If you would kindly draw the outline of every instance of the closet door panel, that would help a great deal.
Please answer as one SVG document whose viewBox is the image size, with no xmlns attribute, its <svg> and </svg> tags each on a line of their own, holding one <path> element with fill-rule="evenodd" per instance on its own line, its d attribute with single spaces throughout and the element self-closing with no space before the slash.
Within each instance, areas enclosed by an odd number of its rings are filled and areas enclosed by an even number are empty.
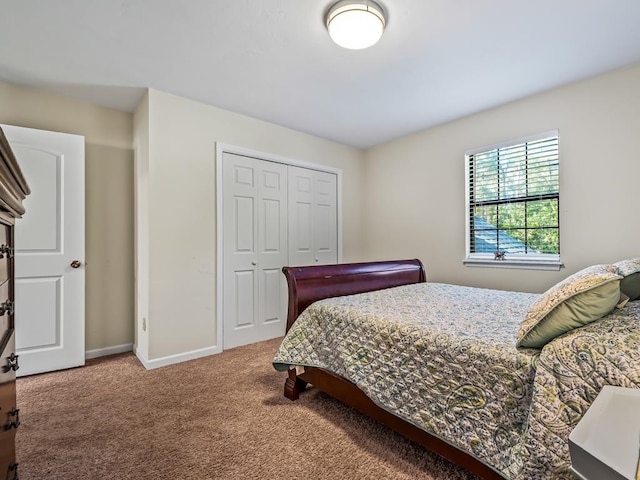
<svg viewBox="0 0 640 480">
<path fill-rule="evenodd" d="M 296 248 L 292 249 L 292 251 L 300 255 L 305 255 L 309 260 L 307 261 L 311 262 L 313 253 L 313 244 L 312 211 L 312 205 L 307 203 L 297 202 L 294 206 L 294 212 L 291 219 L 295 226 L 295 230 L 296 234 L 294 238 L 294 244 Z"/>
<path fill-rule="evenodd" d="M 223 291 L 223 327 L 225 348 L 239 345 L 245 337 L 251 340 L 256 321 L 258 306 L 257 292 L 259 288 L 257 271 L 258 215 L 258 197 L 257 178 L 259 174 L 255 165 L 243 157 L 225 153 L 223 168 L 224 195 L 223 206 L 225 223 L 223 243 L 224 258 Z"/>
<path fill-rule="evenodd" d="M 287 218 L 287 168 L 284 164 L 254 159 L 260 166 L 260 180 L 258 192 L 260 211 L 258 226 L 258 239 L 259 253 L 257 261 L 260 277 L 258 295 L 258 303 L 257 334 L 260 339 L 264 340 L 284 335 L 286 324 L 287 303 L 286 290 L 286 283 L 281 271 L 282 266 L 286 265 L 288 257 Z"/>
<path fill-rule="evenodd" d="M 338 259 L 337 252 L 337 176 L 331 173 L 314 171 L 314 223 L 315 257 L 320 264 L 328 264 L 337 263 Z"/>
<path fill-rule="evenodd" d="M 287 301 L 285 280 L 281 272 L 282 266 L 286 265 L 288 257 L 287 238 L 287 171 L 285 165 L 230 153 L 223 153 L 223 208 L 224 216 L 223 253 L 223 321 L 224 349 L 273 338 L 283 335 L 285 330 Z"/>
<path fill-rule="evenodd" d="M 304 168 L 288 166 L 289 192 L 288 205 L 289 235 L 289 254 L 288 265 L 311 265 L 315 263 L 313 233 L 314 229 L 313 222 L 313 171 Z"/>
<path fill-rule="evenodd" d="M 273 324 L 281 322 L 283 317 L 282 307 L 283 307 L 282 295 L 284 291 L 281 279 L 282 275 L 281 268 L 275 269 L 265 269 L 262 271 L 261 290 L 261 320 L 263 324 Z M 276 336 L 279 336 L 280 332 L 276 331 Z"/>
<path fill-rule="evenodd" d="M 234 314 L 229 318 L 233 320 L 232 327 L 234 331 L 240 329 L 254 326 L 255 312 L 254 304 L 251 300 L 255 295 L 255 288 L 256 282 L 254 270 L 236 270 L 234 273 L 234 284 L 235 294 L 233 298 L 234 302 L 233 309 Z"/>
<path fill-rule="evenodd" d="M 236 229 L 235 236 L 235 246 L 234 253 L 239 254 L 255 254 L 255 234 L 254 230 L 255 226 L 255 199 L 250 197 L 244 197 L 239 195 L 234 197 L 234 221 Z"/>
<path fill-rule="evenodd" d="M 289 166 L 289 234 L 290 244 L 289 265 L 307 265 L 336 263 L 338 259 L 337 252 L 337 178 L 335 174 L 298 167 Z"/>
</svg>

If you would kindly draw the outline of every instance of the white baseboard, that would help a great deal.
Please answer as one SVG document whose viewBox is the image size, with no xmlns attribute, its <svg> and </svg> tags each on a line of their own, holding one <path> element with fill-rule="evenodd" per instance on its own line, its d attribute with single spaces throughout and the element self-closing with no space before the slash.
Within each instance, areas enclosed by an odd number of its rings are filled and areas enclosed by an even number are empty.
<svg viewBox="0 0 640 480">
<path fill-rule="evenodd" d="M 91 359 L 120 353 L 129 352 L 133 350 L 133 344 L 124 344 L 115 346 L 85 351 L 85 359 Z"/>
<path fill-rule="evenodd" d="M 150 360 L 145 357 L 134 347 L 133 351 L 146 370 L 149 370 L 187 361 L 208 356 L 215 354 L 221 353 L 222 349 L 218 346 L 214 346 L 173 355 Z"/>
</svg>

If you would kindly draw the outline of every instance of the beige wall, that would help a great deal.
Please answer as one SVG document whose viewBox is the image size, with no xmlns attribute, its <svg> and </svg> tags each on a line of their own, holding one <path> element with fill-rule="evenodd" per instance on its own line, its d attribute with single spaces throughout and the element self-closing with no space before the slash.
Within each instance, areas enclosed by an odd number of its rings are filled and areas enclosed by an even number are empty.
<svg viewBox="0 0 640 480">
<path fill-rule="evenodd" d="M 145 359 L 149 358 L 149 337 L 147 323 L 149 300 L 149 207 L 148 203 L 149 199 L 149 97 L 146 93 L 139 103 L 134 114 L 134 150 L 135 154 L 134 181 L 134 271 L 135 285 L 134 289 L 135 305 L 135 320 L 135 347 L 137 355 Z"/>
<path fill-rule="evenodd" d="M 138 349 L 150 360 L 208 348 L 216 344 L 215 141 L 299 160 L 327 165 L 343 169 L 344 217 L 344 261 L 418 257 L 425 262 L 430 280 L 538 292 L 586 265 L 640 255 L 637 244 L 640 228 L 635 213 L 637 184 L 640 172 L 635 139 L 640 128 L 640 65 L 541 94 L 363 151 L 151 89 L 133 115 L 0 82 L 0 123 L 85 135 L 86 146 L 87 351 L 133 343 L 135 319 Z M 558 272 L 464 267 L 464 152 L 468 149 L 555 128 L 560 130 L 561 174 L 561 249 L 566 268 Z M 137 154 L 136 193 L 138 231 L 134 243 L 134 146 Z M 137 249 L 138 304 L 134 306 L 134 244 Z M 142 318 L 148 319 L 147 329 L 142 331 Z"/>
<path fill-rule="evenodd" d="M 425 263 L 429 278 L 434 281 L 525 291 L 540 292 L 566 276 L 590 264 L 615 261 L 623 258 L 640 256 L 640 227 L 637 204 L 640 174 L 637 139 L 640 125 L 640 65 L 628 68 L 541 94 L 366 150 L 365 187 L 364 255 L 368 259 L 418 257 Z M 557 272 L 464 267 L 462 263 L 465 253 L 465 187 L 464 154 L 466 150 L 545 131 L 559 128 L 561 259 L 567 267 Z"/>
<path fill-rule="evenodd" d="M 89 351 L 133 343 L 133 176 L 132 115 L 118 111 L 67 99 L 28 88 L 0 82 L 0 123 L 75 134 L 85 136 L 86 244 L 86 337 L 85 348 Z"/>
<path fill-rule="evenodd" d="M 137 322 L 139 326 L 146 309 L 149 336 L 148 361 L 193 352 L 204 352 L 216 346 L 216 240 L 215 236 L 216 210 L 215 143 L 220 142 L 288 158 L 340 168 L 343 172 L 343 255 L 346 262 L 360 259 L 363 175 L 363 152 L 269 123 L 154 90 L 149 90 L 147 99 L 148 119 L 148 197 L 138 203 L 148 205 L 148 226 L 137 224 L 141 229 L 148 228 L 148 278 L 138 278 L 138 288 L 145 288 L 142 282 L 148 282 L 149 293 L 148 306 L 139 306 Z M 135 116 L 144 115 L 139 108 Z"/>
</svg>

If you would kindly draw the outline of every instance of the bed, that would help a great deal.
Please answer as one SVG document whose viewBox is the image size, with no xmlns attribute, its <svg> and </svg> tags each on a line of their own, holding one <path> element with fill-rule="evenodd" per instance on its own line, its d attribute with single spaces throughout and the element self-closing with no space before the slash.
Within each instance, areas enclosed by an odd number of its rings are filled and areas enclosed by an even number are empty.
<svg viewBox="0 0 640 480">
<path fill-rule="evenodd" d="M 409 260 L 283 268 L 289 290 L 287 333 L 272 363 L 276 369 L 288 372 L 284 390 L 286 398 L 296 400 L 309 383 L 484 479 L 572 479 L 567 437 L 605 384 L 640 388 L 640 301 L 640 258 L 613 265 L 596 265 L 577 273 L 540 295 L 451 285 L 429 282 L 420 260 Z M 621 294 L 628 290 L 634 298 Z"/>
</svg>

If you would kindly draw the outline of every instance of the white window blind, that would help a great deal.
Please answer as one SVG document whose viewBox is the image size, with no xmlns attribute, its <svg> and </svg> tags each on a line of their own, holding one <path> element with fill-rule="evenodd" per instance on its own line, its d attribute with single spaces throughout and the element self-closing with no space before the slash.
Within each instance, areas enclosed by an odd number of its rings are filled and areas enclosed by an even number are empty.
<svg viewBox="0 0 640 480">
<path fill-rule="evenodd" d="M 490 147 L 470 151 L 466 153 L 467 169 L 467 264 L 480 264 L 495 263 L 491 266 L 526 266 L 534 268 L 547 265 L 560 267 L 559 197 L 559 152 L 558 131 L 552 131 Z"/>
</svg>

